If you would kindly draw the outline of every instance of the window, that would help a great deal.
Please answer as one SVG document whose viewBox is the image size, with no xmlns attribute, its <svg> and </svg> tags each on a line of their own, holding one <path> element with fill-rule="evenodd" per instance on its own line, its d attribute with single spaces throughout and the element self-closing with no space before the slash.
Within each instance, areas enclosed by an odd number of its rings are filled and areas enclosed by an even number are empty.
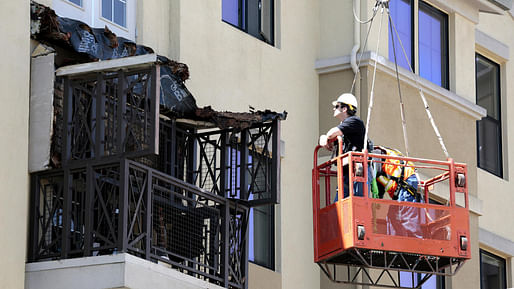
<svg viewBox="0 0 514 289">
<path fill-rule="evenodd" d="M 68 1 L 81 7 L 82 7 L 82 0 L 68 0 Z"/>
<path fill-rule="evenodd" d="M 503 173 L 502 154 L 502 144 L 501 140 L 502 136 L 501 130 L 500 81 L 500 69 L 499 65 L 478 54 L 476 56 L 476 100 L 477 104 L 483 107 L 487 110 L 487 116 L 477 122 L 477 149 L 478 167 L 479 167 L 497 176 L 502 177 Z"/>
<path fill-rule="evenodd" d="M 275 256 L 275 224 L 275 208 L 274 204 L 264 203 L 263 205 L 251 207 L 248 226 L 248 260 L 258 265 L 274 270 Z M 272 161 L 261 154 L 248 154 L 247 172 L 245 173 L 249 174 L 249 170 L 253 165 L 262 169 L 256 170 L 254 183 L 248 185 L 249 190 L 253 192 L 249 196 L 249 201 L 255 200 L 254 195 L 258 192 L 266 189 L 266 182 L 271 177 L 267 174 L 271 172 L 267 169 L 268 166 L 262 163 Z M 227 183 L 230 183 L 230 189 L 232 197 L 240 198 L 240 181 L 238 177 L 241 173 L 241 152 L 237 149 L 229 148 L 228 153 L 230 157 L 228 165 L 230 168 L 230 172 L 227 176 Z"/>
<path fill-rule="evenodd" d="M 222 20 L 257 38 L 262 40 L 272 45 L 274 44 L 274 0 L 222 0 Z"/>
<path fill-rule="evenodd" d="M 53 0 L 53 8 L 57 15 L 81 21 L 93 28 L 103 28 L 106 26 L 118 37 L 122 37 L 136 42 L 136 25 L 137 13 L 136 0 Z"/>
<path fill-rule="evenodd" d="M 428 80 L 438 85 L 448 89 L 449 88 L 448 55 L 448 16 L 444 13 L 422 1 L 418 2 L 418 11 L 416 12 L 414 2 L 419 0 L 391 0 L 389 4 L 391 17 L 398 33 L 412 67 L 415 67 L 415 59 L 417 59 L 419 66 L 419 75 Z M 396 33 L 393 28 L 392 34 L 390 28 L 389 43 L 389 59 L 394 62 L 394 55 L 396 52 L 396 58 L 399 65 L 409 70 L 409 67 Z M 416 31 L 418 39 L 418 53 L 417 57 L 412 57 L 415 53 L 415 47 Z M 418 13 L 418 22 L 413 21 L 414 17 L 414 13 Z"/>
<path fill-rule="evenodd" d="M 101 12 L 102 17 L 106 19 L 123 27 L 126 27 L 126 0 L 102 0 L 102 14 Z"/>
<path fill-rule="evenodd" d="M 275 222 L 274 213 L 274 204 L 270 204 L 266 205 L 250 208 L 249 227 L 249 238 L 248 242 L 249 246 L 249 260 L 256 264 L 266 267 L 274 271 L 274 260 L 275 256 L 274 251 L 274 220 Z"/>
<path fill-rule="evenodd" d="M 483 250 L 480 250 L 480 267 L 481 283 L 480 285 L 481 289 L 506 289 L 506 272 L 505 259 L 495 255 Z"/>
<path fill-rule="evenodd" d="M 416 286 L 424 279 L 425 274 L 407 272 L 401 271 L 400 274 L 400 285 L 407 287 L 413 287 L 412 283 Z M 445 289 L 445 280 L 444 276 L 433 275 L 421 285 L 420 289 Z M 414 277 L 414 282 L 411 281 Z"/>
</svg>

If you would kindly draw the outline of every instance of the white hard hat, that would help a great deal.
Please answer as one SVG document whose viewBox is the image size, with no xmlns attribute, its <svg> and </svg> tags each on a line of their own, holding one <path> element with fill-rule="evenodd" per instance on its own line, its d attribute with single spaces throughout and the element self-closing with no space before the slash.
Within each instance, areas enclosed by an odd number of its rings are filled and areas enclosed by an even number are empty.
<svg viewBox="0 0 514 289">
<path fill-rule="evenodd" d="M 349 93 L 344 93 L 340 95 L 337 100 L 333 101 L 332 103 L 334 106 L 338 104 L 336 103 L 343 103 L 349 105 L 350 105 L 356 108 L 358 107 L 356 98 L 353 94 Z"/>
</svg>

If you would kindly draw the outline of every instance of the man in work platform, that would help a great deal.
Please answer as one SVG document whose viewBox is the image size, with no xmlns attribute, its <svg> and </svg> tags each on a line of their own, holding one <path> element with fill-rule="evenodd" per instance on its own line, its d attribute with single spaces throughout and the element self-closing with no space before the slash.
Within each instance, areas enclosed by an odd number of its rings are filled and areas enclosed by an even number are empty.
<svg viewBox="0 0 514 289">
<path fill-rule="evenodd" d="M 357 101 L 354 95 L 350 93 L 344 93 L 338 97 L 338 99 L 332 102 L 333 106 L 333 116 L 341 121 L 338 126 L 332 128 L 325 134 L 320 136 L 319 140 L 319 144 L 330 151 L 332 148 L 332 144 L 331 140 L 341 135 L 343 139 L 343 153 L 351 151 L 362 151 L 365 134 L 365 126 L 363 122 L 359 117 L 355 115 L 358 106 Z M 344 172 L 344 198 L 346 198 L 349 194 L 348 168 L 346 168 Z M 363 187 L 361 182 L 354 186 L 354 196 L 363 196 Z"/>
</svg>

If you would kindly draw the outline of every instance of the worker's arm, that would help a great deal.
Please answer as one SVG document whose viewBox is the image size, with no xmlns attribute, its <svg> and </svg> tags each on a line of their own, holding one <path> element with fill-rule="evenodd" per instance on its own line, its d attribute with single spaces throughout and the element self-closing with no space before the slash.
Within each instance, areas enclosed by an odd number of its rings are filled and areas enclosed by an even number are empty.
<svg viewBox="0 0 514 289">
<path fill-rule="evenodd" d="M 321 135 L 319 140 L 319 144 L 323 147 L 330 150 L 332 146 L 331 143 L 329 143 L 330 140 L 335 138 L 338 136 L 342 136 L 343 134 L 341 130 L 337 127 L 332 127 L 325 135 Z"/>
</svg>

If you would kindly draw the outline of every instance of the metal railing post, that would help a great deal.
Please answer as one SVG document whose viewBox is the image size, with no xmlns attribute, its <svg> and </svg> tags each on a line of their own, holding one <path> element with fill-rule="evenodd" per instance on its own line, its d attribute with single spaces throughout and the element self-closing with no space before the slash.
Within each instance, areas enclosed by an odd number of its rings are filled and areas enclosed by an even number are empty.
<svg viewBox="0 0 514 289">
<path fill-rule="evenodd" d="M 61 258 L 65 260 L 68 256 L 70 244 L 70 238 L 69 238 L 71 226 L 71 210 L 72 198 L 71 194 L 70 169 L 64 169 L 63 192 L 63 207 L 61 216 L 62 220 L 61 251 Z M 59 224 L 59 218 L 57 215 L 57 221 Z"/>
<path fill-rule="evenodd" d="M 119 252 L 127 252 L 128 243 L 127 236 L 128 218 L 129 206 L 128 201 L 129 181 L 130 177 L 129 173 L 129 165 L 127 159 L 122 159 L 120 162 L 120 170 L 119 193 L 119 202 L 118 206 L 119 210 L 118 231 L 118 244 L 117 244 Z"/>
<path fill-rule="evenodd" d="M 151 249 L 152 226 L 152 216 L 153 204 L 152 199 L 153 191 L 152 193 L 153 174 L 152 170 L 148 168 L 147 173 L 147 182 L 146 191 L 147 193 L 146 198 L 145 227 L 146 227 L 145 234 L 146 232 L 145 243 L 145 258 L 150 261 Z"/>
</svg>

